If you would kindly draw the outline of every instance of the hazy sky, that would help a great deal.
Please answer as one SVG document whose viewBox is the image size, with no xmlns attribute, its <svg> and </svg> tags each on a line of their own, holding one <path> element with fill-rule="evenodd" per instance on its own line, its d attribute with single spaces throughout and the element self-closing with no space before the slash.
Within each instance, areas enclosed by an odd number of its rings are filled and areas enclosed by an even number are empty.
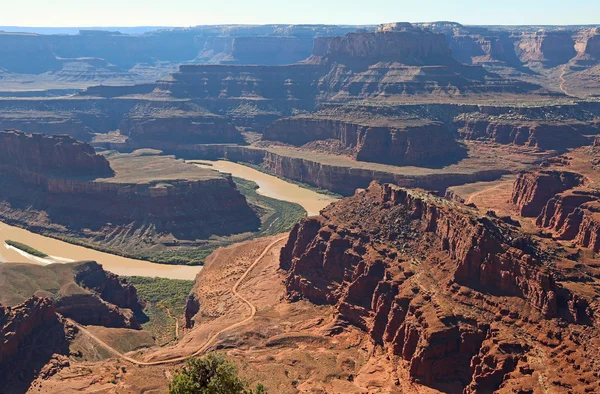
<svg viewBox="0 0 600 394">
<path fill-rule="evenodd" d="M 600 24 L 600 0 L 295 0 L 105 0 L 0 0 L 0 26 L 59 26 L 63 27 L 78 26 L 189 26 L 203 24 L 261 24 L 274 23 L 375 24 L 397 21 L 409 21 L 414 22 L 444 20 L 456 21 L 465 24 Z"/>
</svg>

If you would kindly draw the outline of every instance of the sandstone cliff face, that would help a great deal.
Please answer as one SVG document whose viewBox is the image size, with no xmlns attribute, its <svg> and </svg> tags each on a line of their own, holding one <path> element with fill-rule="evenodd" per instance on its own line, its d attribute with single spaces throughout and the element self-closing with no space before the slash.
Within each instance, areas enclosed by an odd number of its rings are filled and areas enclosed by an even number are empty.
<svg viewBox="0 0 600 394">
<path fill-rule="evenodd" d="M 66 328 L 64 320 L 58 316 L 51 301 L 47 299 L 34 297 L 19 305 L 11 307 L 0 307 L 0 382 L 2 382 L 2 392 L 9 394 L 26 392 L 31 381 L 40 374 L 51 374 L 56 371 L 42 369 L 51 358 L 69 354 L 68 341 L 70 334 Z M 62 358 L 62 363 L 67 363 L 66 358 Z"/>
<path fill-rule="evenodd" d="M 97 155 L 91 146 L 66 136 L 56 136 L 50 137 L 40 134 L 27 134 L 17 131 L 0 132 L 0 149 L 3 153 L 0 162 L 3 167 L 13 167 L 26 171 L 38 172 L 43 174 L 56 173 L 67 175 L 111 175 L 113 172 L 107 160 L 102 155 Z"/>
<path fill-rule="evenodd" d="M 548 201 L 558 193 L 570 189 L 583 183 L 582 177 L 578 174 L 570 172 L 548 171 L 542 171 L 540 172 L 520 174 L 515 182 L 512 195 L 512 203 L 516 205 L 521 215 L 528 217 L 536 217 L 541 213 Z"/>
<path fill-rule="evenodd" d="M 526 33 L 522 35 L 516 47 L 519 58 L 523 63 L 534 62 L 543 62 L 551 65 L 566 64 L 576 56 L 575 42 L 570 31 L 565 32 L 546 32 Z"/>
<path fill-rule="evenodd" d="M 448 162 L 462 154 L 461 148 L 443 123 L 407 124 L 398 123 L 396 127 L 352 123 L 341 120 L 298 117 L 279 120 L 266 128 L 263 134 L 263 140 L 276 141 L 298 146 L 321 140 L 335 140 L 357 160 L 397 165 L 425 165 L 443 161 Z"/>
<path fill-rule="evenodd" d="M 537 246 L 512 227 L 494 219 L 480 216 L 473 210 L 428 194 L 375 183 L 366 189 L 325 209 L 320 216 L 305 219 L 295 227 L 281 252 L 280 267 L 288 273 L 285 281 L 288 300 L 304 298 L 314 303 L 335 305 L 341 323 L 352 324 L 368 332 L 376 343 L 382 344 L 388 352 L 407 361 L 410 376 L 421 383 L 448 392 L 493 392 L 511 380 L 511 374 L 527 363 L 530 346 L 541 348 L 547 345 L 537 340 L 536 324 L 553 326 L 560 319 L 565 324 L 581 325 L 595 324 L 591 301 L 581 294 L 576 294 L 559 281 L 560 274 L 549 269 Z M 518 334 L 511 322 L 521 316 L 526 334 Z M 532 346 L 515 340 L 515 335 L 528 341 Z"/>
<path fill-rule="evenodd" d="M 244 141 L 234 125 L 222 118 L 198 107 L 187 104 L 175 106 L 162 105 L 138 104 L 125 116 L 119 127 L 121 134 L 128 136 L 135 143 L 140 143 L 150 145 L 157 142 L 174 143 L 238 143 Z"/>
<path fill-rule="evenodd" d="M 409 24 L 383 26 L 374 33 L 365 32 L 357 33 L 350 33 L 342 37 L 336 37 L 329 43 L 325 61 L 351 65 L 360 64 L 374 64 L 380 62 L 395 62 L 408 65 L 452 64 L 456 62 L 452 57 L 450 50 L 446 43 L 444 35 L 424 31 Z"/>
<path fill-rule="evenodd" d="M 351 195 L 359 188 L 367 188 L 372 180 L 392 183 L 406 187 L 412 187 L 438 191 L 442 191 L 451 186 L 475 182 L 496 180 L 508 172 L 504 170 L 483 170 L 470 173 L 456 173 L 413 175 L 402 174 L 380 170 L 364 169 L 342 165 L 328 164 L 313 160 L 281 154 L 264 149 L 249 147 L 218 145 L 170 146 L 169 152 L 190 159 L 203 159 L 214 160 L 222 158 L 238 162 L 245 162 L 259 165 L 270 172 L 282 177 L 332 191 L 347 196 Z"/>
<path fill-rule="evenodd" d="M 112 170 L 106 158 L 95 154 L 90 146 L 65 137 L 28 136 L 18 133 L 6 133 L 0 143 L 7 154 L 0 159 L 0 164 L 6 176 L 2 178 L 0 218 L 5 221 L 37 231 L 54 231 L 58 236 L 81 237 L 120 253 L 142 252 L 167 242 L 165 249 L 170 246 L 179 247 L 179 240 L 206 240 L 212 235 L 229 235 L 257 229 L 261 221 L 236 187 L 230 176 L 210 176 L 189 180 L 176 179 L 181 175 L 175 173 L 172 180 L 162 178 L 127 182 L 111 181 Z M 97 178 L 99 173 L 107 178 Z M 21 144 L 23 138 L 28 145 Z"/>
<path fill-rule="evenodd" d="M 552 230 L 559 239 L 572 240 L 575 244 L 591 249 L 595 252 L 600 252 L 600 193 L 582 190 L 571 190 L 556 195 L 550 198 L 537 218 L 536 223 L 539 227 Z"/>
<path fill-rule="evenodd" d="M 590 181 L 582 174 L 564 171 L 549 170 L 522 174 L 516 180 L 513 188 L 512 201 L 523 216 L 536 217 L 535 223 L 538 227 L 550 230 L 559 239 L 572 241 L 577 245 L 591 249 L 595 252 L 600 252 L 600 192 L 584 185 Z"/>
<path fill-rule="evenodd" d="M 477 139 L 488 139 L 503 144 L 511 144 L 529 146 L 547 150 L 563 150 L 583 146 L 590 142 L 582 135 L 596 132 L 595 125 L 574 121 L 570 123 L 547 123 L 531 121 L 529 122 L 504 120 L 466 119 L 461 115 L 455 119 L 454 123 L 461 137 L 468 140 Z"/>
</svg>

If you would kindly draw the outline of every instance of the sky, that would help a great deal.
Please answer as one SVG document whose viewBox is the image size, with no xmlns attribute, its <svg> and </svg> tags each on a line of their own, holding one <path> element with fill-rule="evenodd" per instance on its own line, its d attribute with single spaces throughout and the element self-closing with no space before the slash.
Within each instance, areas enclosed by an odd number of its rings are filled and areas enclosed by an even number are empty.
<svg viewBox="0 0 600 394">
<path fill-rule="evenodd" d="M 342 24 L 376 24 L 399 21 L 420 22 L 445 20 L 467 24 L 526 25 L 589 24 L 600 24 L 600 0 L 397 0 L 190 0 L 0 0 L 0 26 L 72 27 L 101 26 L 189 26 L 209 24 Z"/>
</svg>

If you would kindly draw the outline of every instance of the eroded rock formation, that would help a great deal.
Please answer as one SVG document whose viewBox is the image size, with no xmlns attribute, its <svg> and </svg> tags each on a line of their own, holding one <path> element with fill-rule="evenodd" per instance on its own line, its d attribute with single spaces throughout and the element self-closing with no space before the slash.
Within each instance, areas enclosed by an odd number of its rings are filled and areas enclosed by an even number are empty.
<svg viewBox="0 0 600 394">
<path fill-rule="evenodd" d="M 260 220 L 237 189 L 231 177 L 214 172 L 197 169 L 199 173 L 188 173 L 189 179 L 182 179 L 184 172 L 197 168 L 176 160 L 158 157 L 147 159 L 142 156 L 134 167 L 126 162 L 118 175 L 122 177 L 129 172 L 130 178 L 113 178 L 113 170 L 104 156 L 96 155 L 91 146 L 63 137 L 50 137 L 11 132 L 0 134 L 1 147 L 6 154 L 0 159 L 5 175 L 2 179 L 0 214 L 3 220 L 37 231 L 55 231 L 57 236 L 70 236 L 88 238 L 113 251 L 121 253 L 127 248 L 127 253 L 143 251 L 155 247 L 180 247 L 178 239 L 187 240 L 205 239 L 214 234 L 226 235 L 254 230 L 260 226 Z M 142 162 L 147 164 L 146 171 L 158 170 L 160 174 L 154 180 L 151 175 L 139 177 L 135 176 Z M 166 176 L 161 168 L 174 166 L 181 166 Z M 146 240 L 139 243 L 139 236 Z"/>
<path fill-rule="evenodd" d="M 60 364 L 69 365 L 67 357 L 69 353 L 68 341 L 73 338 L 72 328 L 57 314 L 54 306 L 50 300 L 36 297 L 32 297 L 21 304 L 10 307 L 4 307 L 0 305 L 0 380 L 2 384 L 2 392 L 8 394 L 25 392 L 34 378 L 40 375 L 50 376 L 57 371 L 45 365 L 53 358 Z"/>
<path fill-rule="evenodd" d="M 301 116 L 277 121 L 265 129 L 263 140 L 276 141 L 297 146 L 307 145 L 308 149 L 324 149 L 332 153 L 346 153 L 357 160 L 397 165 L 426 165 L 434 163 L 448 163 L 464 155 L 463 150 L 454 138 L 451 131 L 442 123 L 422 121 L 399 121 L 395 123 L 382 118 L 378 121 L 353 122 L 349 120 Z"/>
<path fill-rule="evenodd" d="M 109 176 L 113 174 L 108 161 L 104 156 L 98 155 L 90 145 L 78 141 L 68 136 L 48 136 L 41 134 L 28 134 L 18 131 L 13 130 L 0 133 L 0 149 L 2 153 L 0 160 L 0 164 L 7 171 L 11 169 L 27 172 L 45 174 L 56 174 L 68 176 L 72 175 Z"/>
<path fill-rule="evenodd" d="M 560 327 L 568 327 L 568 332 L 588 333 L 595 325 L 595 301 L 571 288 L 538 244 L 519 230 L 496 219 L 480 215 L 477 211 L 422 192 L 373 183 L 367 190 L 358 191 L 356 195 L 328 207 L 318 216 L 305 219 L 295 227 L 281 252 L 280 265 L 286 272 L 286 297 L 291 301 L 303 298 L 318 304 L 331 304 L 337 309 L 339 325 L 352 324 L 368 332 L 374 341 L 384 346 L 389 353 L 407 361 L 410 376 L 418 382 L 448 392 L 491 392 L 518 381 L 523 390 L 532 390 L 537 383 L 526 379 L 534 372 L 529 362 L 538 350 L 557 347 L 552 341 L 538 336 L 540 328 L 551 331 Z M 570 370 L 561 369 L 554 379 L 573 381 Z M 573 351 L 583 353 L 593 351 L 580 349 L 569 342 L 568 347 Z M 584 360 L 586 370 L 597 370 L 598 366 Z M 588 378 L 579 387 L 592 384 Z"/>
</svg>

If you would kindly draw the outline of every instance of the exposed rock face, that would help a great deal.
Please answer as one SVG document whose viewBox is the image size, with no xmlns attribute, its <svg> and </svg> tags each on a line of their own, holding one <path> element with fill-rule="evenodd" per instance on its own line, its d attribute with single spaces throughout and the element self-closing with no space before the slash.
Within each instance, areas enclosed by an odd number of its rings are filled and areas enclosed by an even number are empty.
<svg viewBox="0 0 600 394">
<path fill-rule="evenodd" d="M 2 392 L 8 394 L 25 392 L 31 382 L 50 359 L 59 355 L 69 355 L 68 341 L 70 334 L 66 328 L 64 320 L 58 316 L 51 301 L 47 299 L 33 297 L 19 305 L 11 307 L 0 307 L 0 380 L 2 384 Z M 68 361 L 63 360 L 68 366 Z"/>
<path fill-rule="evenodd" d="M 117 276 L 109 272 L 104 271 L 98 263 L 92 261 L 33 267 L 22 264 L 4 264 L 0 267 L 0 271 L 8 288 L 17 289 L 15 294 L 7 294 L 7 290 L 0 291 L 0 299 L 4 305 L 11 306 L 24 301 L 32 294 L 43 295 L 53 300 L 52 310 L 83 325 L 93 325 L 116 328 L 142 329 L 136 317 L 142 317 L 142 324 L 146 318 L 142 311 L 144 302 L 138 298 L 134 287 L 121 281 Z M 28 290 L 21 291 L 20 286 Z"/>
<path fill-rule="evenodd" d="M 279 176 L 336 192 L 343 195 L 352 195 L 359 188 L 367 188 L 371 181 L 388 182 L 400 185 L 404 187 L 415 187 L 436 191 L 443 191 L 448 187 L 472 182 L 496 180 L 508 172 L 501 169 L 482 170 L 469 173 L 456 172 L 416 175 L 389 171 L 389 168 L 383 169 L 359 168 L 347 165 L 327 163 L 288 153 L 250 147 L 215 145 L 197 145 L 193 146 L 186 145 L 171 148 L 170 152 L 191 159 L 205 159 L 214 160 L 222 158 L 238 162 L 244 162 L 256 164 Z"/>
<path fill-rule="evenodd" d="M 122 134 L 128 136 L 134 143 L 141 142 L 150 146 L 156 142 L 169 143 L 237 143 L 242 141 L 242 137 L 234 125 L 222 118 L 196 106 L 181 106 L 171 107 L 164 105 L 137 104 L 125 117 L 119 128 Z"/>
<path fill-rule="evenodd" d="M 536 224 L 540 227 L 549 229 L 553 231 L 559 239 L 571 240 L 578 245 L 594 250 L 594 252 L 600 252 L 600 192 L 594 192 L 582 190 L 571 190 L 556 195 L 549 199 L 537 219 Z"/>
<path fill-rule="evenodd" d="M 336 37 L 329 43 L 325 61 L 351 65 L 360 64 L 365 64 L 369 65 L 381 62 L 395 62 L 407 65 L 453 64 L 457 62 L 452 58 L 450 50 L 446 43 L 444 35 L 425 31 L 406 23 L 405 24 L 383 25 L 374 33 L 365 32 L 357 33 L 350 33 L 342 37 Z"/>
<path fill-rule="evenodd" d="M 503 144 L 511 144 L 529 146 L 545 150 L 563 150 L 583 146 L 590 142 L 582 135 L 597 132 L 596 126 L 575 121 L 568 123 L 548 123 L 531 121 L 529 122 L 505 120 L 466 119 L 462 116 L 458 116 L 454 123 L 458 129 L 459 135 L 465 139 L 488 139 Z"/>
<path fill-rule="evenodd" d="M 94 149 L 88 144 L 80 142 L 68 136 L 47 136 L 40 134 L 26 134 L 15 130 L 6 132 L 0 133 L 0 149 L 2 153 L 0 164 L 6 169 L 13 167 L 20 170 L 46 174 L 55 173 L 63 175 L 112 175 L 113 172 L 106 158 L 95 153 Z"/>
<path fill-rule="evenodd" d="M 54 231 L 61 236 L 84 237 L 120 253 L 147 250 L 167 238 L 172 246 L 179 246 L 177 239 L 190 240 L 206 239 L 214 234 L 225 235 L 254 230 L 260 226 L 260 220 L 237 189 L 231 177 L 215 173 L 193 176 L 190 180 L 180 179 L 180 173 L 173 173 L 171 179 L 160 176 L 154 181 L 152 177 L 129 181 L 110 181 L 113 172 L 106 158 L 95 154 L 89 145 L 79 143 L 67 137 L 28 136 L 24 134 L 11 132 L 0 134 L 0 144 L 6 153 L 0 160 L 7 176 L 2 179 L 0 218 L 36 231 Z M 182 171 L 192 166 L 172 159 L 173 163 L 164 162 L 150 165 L 149 172 L 157 165 L 183 165 Z M 146 242 L 138 242 L 143 237 Z M 156 237 L 161 241 L 151 241 Z"/>
<path fill-rule="evenodd" d="M 524 33 L 517 46 L 517 53 L 522 63 L 535 62 L 543 62 L 551 65 L 566 64 L 576 55 L 575 42 L 570 32 L 546 32 Z"/>
<path fill-rule="evenodd" d="M 462 152 L 461 148 L 445 125 L 441 123 L 412 122 L 400 123 L 395 127 L 380 126 L 366 122 L 362 124 L 333 119 L 324 119 L 305 117 L 296 117 L 277 121 L 265 129 L 263 140 L 276 141 L 298 146 L 321 140 L 326 144 L 327 140 L 340 141 L 342 152 L 349 152 L 356 160 L 398 165 L 420 165 L 443 161 L 450 161 L 454 158 L 461 156 Z M 332 146 L 331 153 L 336 153 L 336 146 Z"/>
<path fill-rule="evenodd" d="M 335 305 L 340 321 L 352 324 L 368 332 L 376 343 L 382 344 L 388 352 L 407 360 L 410 376 L 421 383 L 448 392 L 493 392 L 511 379 L 511 372 L 517 370 L 528 360 L 530 347 L 545 348 L 544 341 L 539 340 L 537 324 L 555 327 L 559 320 L 579 331 L 578 325 L 594 324 L 594 315 L 591 300 L 560 283 L 560 273 L 545 268 L 544 255 L 535 243 L 525 237 L 515 228 L 493 219 L 479 216 L 476 211 L 425 193 L 375 183 L 366 189 L 325 209 L 320 216 L 305 219 L 295 227 L 281 252 L 280 267 L 288 273 L 286 279 L 287 299 L 294 300 L 304 298 L 314 303 Z M 522 330 L 518 335 L 512 323 L 524 310 Z M 509 296 L 513 304 L 500 301 Z M 514 338 L 530 341 L 530 346 Z"/>
<path fill-rule="evenodd" d="M 541 213 L 548 201 L 558 193 L 572 188 L 581 184 L 583 181 L 582 177 L 578 174 L 570 172 L 548 171 L 542 171 L 538 172 L 520 174 L 515 182 L 512 197 L 512 201 L 517 207 L 522 216 L 531 217 L 536 217 Z"/>
</svg>

